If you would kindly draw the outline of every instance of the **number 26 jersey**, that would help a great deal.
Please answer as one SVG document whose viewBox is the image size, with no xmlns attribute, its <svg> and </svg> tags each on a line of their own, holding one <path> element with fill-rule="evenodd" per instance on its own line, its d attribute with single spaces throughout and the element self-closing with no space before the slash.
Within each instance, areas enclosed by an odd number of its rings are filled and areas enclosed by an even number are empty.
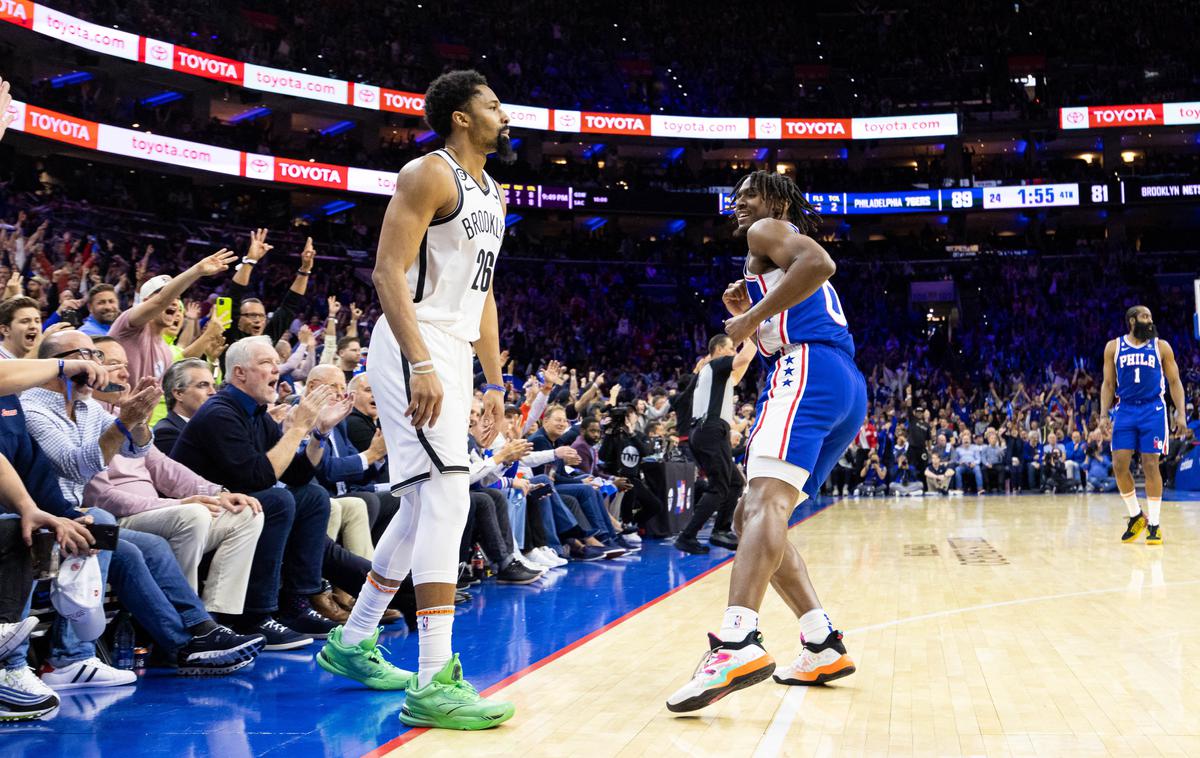
<svg viewBox="0 0 1200 758">
<path fill-rule="evenodd" d="M 450 214 L 433 220 L 421 242 L 417 262 L 407 271 L 408 285 L 413 298 L 417 321 L 429 324 L 463 341 L 474 342 L 479 338 L 479 326 L 485 301 L 492 286 L 494 269 L 505 232 L 505 220 L 500 186 L 485 172 L 481 185 L 444 148 L 431 154 L 448 163 L 455 178 L 458 196 L 457 206 Z"/>
</svg>

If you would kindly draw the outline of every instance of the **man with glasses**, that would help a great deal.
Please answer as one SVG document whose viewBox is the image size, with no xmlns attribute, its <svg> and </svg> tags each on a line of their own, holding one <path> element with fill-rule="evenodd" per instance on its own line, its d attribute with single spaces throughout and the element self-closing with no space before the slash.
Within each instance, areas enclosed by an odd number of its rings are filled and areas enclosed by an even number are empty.
<svg viewBox="0 0 1200 758">
<path fill-rule="evenodd" d="M 311 238 L 307 239 L 306 244 L 300 256 L 300 264 L 292 284 L 268 321 L 265 307 L 262 301 L 254 297 L 246 297 L 252 271 L 256 264 L 274 247 L 266 243 L 267 229 L 261 228 L 251 233 L 249 246 L 227 290 L 232 302 L 232 312 L 236 315 L 234 323 L 229 326 L 225 333 L 227 344 L 231 345 L 244 337 L 266 335 L 270 337 L 273 345 L 289 329 L 298 312 L 306 305 L 304 297 L 315 260 L 315 250 Z M 224 371 L 225 361 L 223 356 L 220 363 Z"/>
<path fill-rule="evenodd" d="M 163 377 L 162 386 L 168 412 L 167 416 L 154 426 L 154 443 L 157 449 L 169 456 L 175 444 L 186 425 L 206 401 L 216 393 L 215 382 L 209 363 L 201 359 L 187 359 L 173 364 Z"/>
<path fill-rule="evenodd" d="M 24 391 L 7 434 L 5 456 L 11 460 L 38 506 L 54 515 L 72 518 L 82 517 L 84 487 L 119 454 L 134 458 L 145 457 L 151 448 L 151 431 L 145 423 L 160 396 L 159 388 L 152 379 L 143 379 L 122 398 L 118 418 L 106 412 L 92 395 L 95 387 L 106 389 L 114 372 L 107 372 L 102 381 L 67 371 L 67 365 L 84 359 L 103 364 L 108 359 L 88 335 L 74 329 L 47 335 L 39 348 L 39 357 L 57 359 L 59 371 L 53 379 Z M 157 535 L 122 528 L 107 578 L 121 601 L 164 652 L 175 656 L 182 675 L 220 675 L 234 672 L 251 662 L 265 643 L 262 635 L 238 635 L 215 623 L 181 571 L 166 541 Z M 95 657 L 94 645 L 64 631 L 53 650 L 41 680 L 55 690 L 135 684 L 133 673 L 115 669 Z M 87 515 L 99 524 L 115 524 L 115 518 L 102 508 L 89 508 Z M 102 574 L 108 570 L 107 559 L 101 559 Z M 114 354 L 113 368 L 124 360 Z"/>
</svg>

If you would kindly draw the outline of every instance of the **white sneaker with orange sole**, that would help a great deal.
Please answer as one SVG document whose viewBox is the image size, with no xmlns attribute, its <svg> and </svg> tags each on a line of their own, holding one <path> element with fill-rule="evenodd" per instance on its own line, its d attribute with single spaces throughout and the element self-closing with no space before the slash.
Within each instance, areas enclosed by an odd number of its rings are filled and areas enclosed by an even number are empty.
<svg viewBox="0 0 1200 758">
<path fill-rule="evenodd" d="M 834 630 L 820 645 L 805 642 L 799 655 L 790 666 L 777 670 L 773 677 L 776 682 L 787 685 L 812 686 L 820 685 L 839 679 L 854 673 L 856 669 L 843 644 L 841 632 Z"/>
</svg>

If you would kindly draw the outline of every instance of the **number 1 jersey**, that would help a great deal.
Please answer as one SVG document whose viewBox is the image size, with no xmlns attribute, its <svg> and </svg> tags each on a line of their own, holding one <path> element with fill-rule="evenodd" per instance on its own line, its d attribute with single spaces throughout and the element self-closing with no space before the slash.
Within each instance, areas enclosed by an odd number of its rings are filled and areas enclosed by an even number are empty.
<svg viewBox="0 0 1200 758">
<path fill-rule="evenodd" d="M 449 214 L 433 220 L 421 242 L 417 262 L 406 272 L 418 322 L 427 323 L 468 343 L 479 339 L 479 326 L 485 301 L 492 284 L 494 268 L 505 232 L 505 220 L 500 186 L 485 172 L 481 185 L 444 148 L 430 154 L 448 163 L 455 178 L 458 197 L 457 207 Z"/>
</svg>

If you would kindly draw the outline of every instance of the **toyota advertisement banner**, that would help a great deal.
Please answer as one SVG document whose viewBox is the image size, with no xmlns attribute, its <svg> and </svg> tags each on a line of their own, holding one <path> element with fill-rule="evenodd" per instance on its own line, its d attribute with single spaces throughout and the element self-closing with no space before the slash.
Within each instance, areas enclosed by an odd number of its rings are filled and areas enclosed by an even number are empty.
<svg viewBox="0 0 1200 758">
<path fill-rule="evenodd" d="M 1179 102 L 1177 103 L 1166 103 L 1069 107 L 1060 109 L 1060 127 L 1064 129 L 1090 129 L 1124 127 L 1189 125 L 1200 124 L 1200 102 Z"/>
<path fill-rule="evenodd" d="M 423 115 L 423 94 L 397 90 L 242 62 L 92 23 L 27 0 L 0 0 L 0 19 L 84 49 L 264 92 L 414 116 Z M 504 104 L 513 127 L 533 130 L 596 134 L 647 136 L 683 139 L 842 140 L 952 136 L 958 134 L 957 114 L 863 118 L 785 118 L 701 117 L 652 114 L 603 113 L 553 109 L 517 104 Z"/>
</svg>

